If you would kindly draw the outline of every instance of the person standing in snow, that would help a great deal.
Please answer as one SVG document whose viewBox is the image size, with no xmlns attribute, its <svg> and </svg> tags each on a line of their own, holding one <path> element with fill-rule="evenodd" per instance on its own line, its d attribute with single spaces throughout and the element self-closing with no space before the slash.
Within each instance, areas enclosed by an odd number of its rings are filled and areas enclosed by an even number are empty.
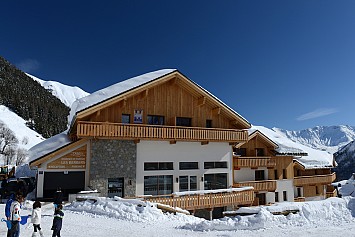
<svg viewBox="0 0 355 237">
<path fill-rule="evenodd" d="M 33 223 L 34 231 L 32 235 L 32 237 L 36 237 L 38 233 L 37 230 L 38 230 L 41 237 L 43 237 L 44 236 L 40 226 L 41 222 L 41 203 L 38 201 L 36 201 L 33 203 L 32 218 L 31 222 Z"/>
<path fill-rule="evenodd" d="M 9 231 L 7 236 L 10 237 L 19 237 L 20 233 L 20 225 L 21 217 L 20 213 L 21 209 L 21 204 L 24 200 L 24 198 L 22 194 L 21 193 L 17 193 L 16 195 L 16 199 L 11 203 L 10 212 L 11 228 Z"/>
<path fill-rule="evenodd" d="M 63 200 L 63 194 L 60 187 L 58 187 L 56 193 L 54 194 L 53 201 L 55 208 L 56 209 L 59 204 L 62 204 Z"/>
<path fill-rule="evenodd" d="M 64 214 L 62 210 L 63 207 L 60 203 L 56 208 L 54 215 L 52 228 L 51 228 L 53 231 L 52 237 L 60 237 L 60 232 L 62 228 L 62 220 L 64 216 Z"/>
</svg>

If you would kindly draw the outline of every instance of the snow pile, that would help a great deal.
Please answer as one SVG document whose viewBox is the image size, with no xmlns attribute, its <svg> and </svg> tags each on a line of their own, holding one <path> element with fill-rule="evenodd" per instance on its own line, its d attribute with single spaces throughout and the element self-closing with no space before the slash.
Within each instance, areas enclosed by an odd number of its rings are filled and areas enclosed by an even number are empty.
<svg viewBox="0 0 355 237">
<path fill-rule="evenodd" d="M 348 203 L 355 207 L 355 199 L 351 198 L 346 199 L 334 198 L 330 198 L 325 200 L 300 203 L 295 203 L 285 202 L 271 206 L 259 207 L 260 209 L 258 213 L 253 215 L 245 216 L 226 217 L 221 219 L 217 219 L 212 221 L 203 221 L 199 223 L 191 223 L 183 226 L 180 228 L 198 231 L 211 231 L 242 230 L 247 230 L 268 229 L 277 227 L 282 228 L 293 226 L 300 226 L 304 227 L 317 225 L 320 226 L 337 225 L 346 222 L 355 222 L 352 216 L 352 210 L 348 210 Z M 289 209 L 294 210 L 296 206 L 299 211 L 297 214 L 288 214 L 287 216 L 281 215 L 274 215 L 270 212 L 281 211 Z"/>
<path fill-rule="evenodd" d="M 99 197 L 91 197 L 87 200 L 82 202 L 76 201 L 65 207 L 65 209 L 77 212 L 94 214 L 95 215 L 104 216 L 118 219 L 123 220 L 135 222 L 146 222 L 162 220 L 171 219 L 171 218 L 190 222 L 194 219 L 199 219 L 192 216 L 189 216 L 182 214 L 177 213 L 176 215 L 164 214 L 161 210 L 157 208 L 155 204 L 149 202 L 145 202 L 137 199 L 125 199 L 117 197 L 113 198 Z"/>
</svg>

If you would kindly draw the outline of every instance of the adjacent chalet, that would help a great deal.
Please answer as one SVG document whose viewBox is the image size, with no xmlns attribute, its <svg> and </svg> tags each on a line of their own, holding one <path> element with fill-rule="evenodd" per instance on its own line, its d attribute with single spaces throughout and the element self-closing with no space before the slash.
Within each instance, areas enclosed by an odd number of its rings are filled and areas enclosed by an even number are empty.
<svg viewBox="0 0 355 237">
<path fill-rule="evenodd" d="M 317 158 L 310 163 L 307 151 L 297 148 L 297 144 L 287 146 L 273 134 L 254 127 L 244 118 L 212 94 L 175 69 L 164 69 L 139 76 L 120 82 L 75 101 L 71 108 L 68 130 L 37 145 L 30 150 L 30 166 L 37 171 L 37 198 L 51 198 L 57 187 L 61 187 L 66 195 L 89 189 L 99 190 L 101 196 L 140 197 L 153 201 L 183 208 L 194 212 L 200 209 L 211 209 L 249 205 L 269 204 L 280 201 L 292 201 L 303 198 L 303 200 L 325 197 L 326 186 L 334 180 L 335 175 L 331 173 L 332 159 L 323 153 L 316 153 L 315 157 L 326 156 L 324 164 Z"/>
</svg>

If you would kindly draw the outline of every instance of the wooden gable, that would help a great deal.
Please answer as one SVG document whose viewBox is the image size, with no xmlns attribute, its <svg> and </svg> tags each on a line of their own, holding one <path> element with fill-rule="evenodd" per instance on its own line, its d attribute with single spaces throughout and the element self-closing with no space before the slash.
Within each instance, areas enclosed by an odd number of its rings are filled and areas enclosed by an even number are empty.
<svg viewBox="0 0 355 237">
<path fill-rule="evenodd" d="M 135 111 L 139 111 L 143 114 L 142 119 L 142 124 L 148 124 L 147 115 L 164 116 L 164 125 L 169 126 L 176 126 L 176 117 L 191 118 L 191 127 L 206 127 L 207 119 L 211 123 L 213 128 L 240 129 L 250 128 L 250 124 L 244 119 L 221 102 L 177 71 L 151 82 L 117 96 L 78 113 L 76 119 L 78 121 L 122 123 L 122 114 L 130 116 L 130 123 L 134 123 L 134 119 Z"/>
<path fill-rule="evenodd" d="M 256 154 L 256 149 L 259 148 L 263 148 L 265 153 L 265 156 L 274 156 L 274 155 L 273 151 L 279 146 L 271 140 L 262 133 L 258 131 L 254 132 L 248 136 L 248 141 L 245 143 L 241 143 L 237 145 L 237 148 L 245 148 L 247 153 L 247 156 L 255 156 Z"/>
</svg>

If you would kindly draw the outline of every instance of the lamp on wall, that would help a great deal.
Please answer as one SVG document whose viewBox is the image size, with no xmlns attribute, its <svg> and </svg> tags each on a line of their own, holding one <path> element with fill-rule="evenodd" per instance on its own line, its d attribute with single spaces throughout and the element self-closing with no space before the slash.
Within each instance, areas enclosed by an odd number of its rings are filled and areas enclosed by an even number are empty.
<svg viewBox="0 0 355 237">
<path fill-rule="evenodd" d="M 201 177 L 201 182 L 205 181 L 204 180 L 204 177 L 202 175 Z"/>
<path fill-rule="evenodd" d="M 179 178 L 177 176 L 176 178 L 176 183 L 180 182 L 179 181 Z"/>
</svg>

